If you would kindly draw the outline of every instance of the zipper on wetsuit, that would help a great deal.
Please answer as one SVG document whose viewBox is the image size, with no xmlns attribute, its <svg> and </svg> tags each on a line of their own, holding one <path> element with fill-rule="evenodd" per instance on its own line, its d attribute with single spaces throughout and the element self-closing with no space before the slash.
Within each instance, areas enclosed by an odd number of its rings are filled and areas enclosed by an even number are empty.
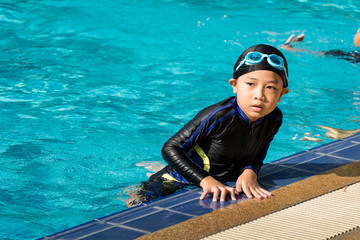
<svg viewBox="0 0 360 240">
<path fill-rule="evenodd" d="M 249 135 L 247 143 L 247 148 L 250 144 L 251 141 L 252 143 L 252 136 L 254 131 L 255 123 L 256 122 L 249 122 L 249 123 L 250 128 Z"/>
<path fill-rule="evenodd" d="M 250 136 L 253 134 L 255 125 L 255 122 L 251 122 L 250 125 Z"/>
</svg>

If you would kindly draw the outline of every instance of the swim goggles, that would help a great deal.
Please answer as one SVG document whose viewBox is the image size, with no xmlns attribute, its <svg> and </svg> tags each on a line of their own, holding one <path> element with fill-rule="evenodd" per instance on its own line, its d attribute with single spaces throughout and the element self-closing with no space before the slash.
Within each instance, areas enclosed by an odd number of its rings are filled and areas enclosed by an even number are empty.
<svg viewBox="0 0 360 240">
<path fill-rule="evenodd" d="M 286 69 L 283 58 L 275 54 L 269 54 L 271 55 L 261 53 L 259 52 L 249 52 L 236 68 L 235 71 L 236 73 L 240 68 L 243 64 L 249 65 L 253 65 L 261 63 L 265 57 L 267 58 L 267 62 L 273 67 L 279 70 L 280 70 L 284 71 L 286 79 L 285 80 L 284 86 L 287 87 L 288 83 L 288 79 Z"/>
</svg>

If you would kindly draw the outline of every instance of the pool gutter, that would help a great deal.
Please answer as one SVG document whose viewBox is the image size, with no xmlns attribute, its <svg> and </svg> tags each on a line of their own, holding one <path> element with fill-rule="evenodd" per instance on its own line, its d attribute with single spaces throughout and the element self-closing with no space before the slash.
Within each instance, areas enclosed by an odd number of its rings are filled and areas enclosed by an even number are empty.
<svg viewBox="0 0 360 240">
<path fill-rule="evenodd" d="M 273 197 L 265 200 L 246 200 L 219 210 L 189 220 L 150 234 L 143 236 L 138 240 L 169 239 L 178 239 L 178 235 L 183 239 L 199 239 L 251 221 L 267 215 L 325 194 L 345 187 L 355 183 L 360 182 L 360 161 L 352 163 L 306 179 L 281 188 L 273 191 Z"/>
</svg>

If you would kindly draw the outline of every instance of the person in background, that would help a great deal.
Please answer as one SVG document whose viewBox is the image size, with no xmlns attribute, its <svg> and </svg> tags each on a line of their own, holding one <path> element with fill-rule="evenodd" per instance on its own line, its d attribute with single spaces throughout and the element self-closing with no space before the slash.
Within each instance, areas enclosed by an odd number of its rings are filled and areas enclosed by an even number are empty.
<svg viewBox="0 0 360 240">
<path fill-rule="evenodd" d="M 339 58 L 344 59 L 352 63 L 359 63 L 360 61 L 360 50 L 358 49 L 348 52 L 343 51 L 343 50 L 336 49 L 334 50 L 315 52 L 308 52 L 314 54 L 318 54 L 326 56 L 331 56 Z M 303 33 L 295 37 L 295 34 L 292 34 L 282 46 L 282 48 L 289 51 L 304 52 L 306 51 L 303 49 L 293 47 L 297 45 L 300 41 L 301 43 L 305 37 Z M 354 44 L 358 47 L 360 47 L 360 28 L 359 28 L 354 36 Z"/>
</svg>

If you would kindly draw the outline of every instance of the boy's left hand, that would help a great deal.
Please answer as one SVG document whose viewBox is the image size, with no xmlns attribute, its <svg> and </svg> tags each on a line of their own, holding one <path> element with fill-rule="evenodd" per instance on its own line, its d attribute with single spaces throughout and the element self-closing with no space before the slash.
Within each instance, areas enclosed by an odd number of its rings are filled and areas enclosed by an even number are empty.
<svg viewBox="0 0 360 240">
<path fill-rule="evenodd" d="M 252 170 L 250 169 L 246 169 L 238 178 L 236 184 L 236 191 L 239 193 L 243 191 L 249 199 L 255 197 L 259 199 L 266 198 L 267 198 L 272 195 L 271 194 L 271 193 L 264 189 L 260 187 L 260 186 L 257 181 L 257 177 L 256 173 Z"/>
</svg>

